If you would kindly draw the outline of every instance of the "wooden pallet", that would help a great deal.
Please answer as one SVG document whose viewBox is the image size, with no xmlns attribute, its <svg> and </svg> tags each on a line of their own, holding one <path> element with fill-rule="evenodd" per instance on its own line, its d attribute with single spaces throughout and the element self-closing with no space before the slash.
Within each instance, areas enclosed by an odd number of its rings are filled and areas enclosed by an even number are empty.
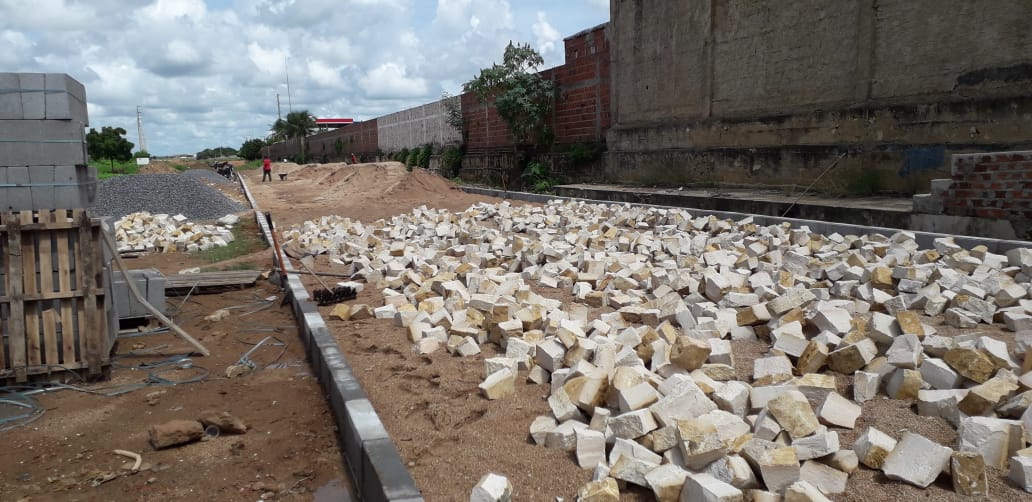
<svg viewBox="0 0 1032 502">
<path fill-rule="evenodd" d="M 232 271 L 209 272 L 166 276 L 166 292 L 170 295 L 177 292 L 185 293 L 196 286 L 197 289 L 208 288 L 217 288 L 249 286 L 255 284 L 262 272 L 250 270 Z"/>
<path fill-rule="evenodd" d="M 104 270 L 100 222 L 92 219 L 81 209 L 0 212 L 0 379 L 23 381 L 36 374 L 51 374 L 55 371 L 86 369 L 89 376 L 99 376 L 110 362 L 109 355 L 116 336 L 108 330 L 104 303 L 105 293 L 102 287 Z"/>
</svg>

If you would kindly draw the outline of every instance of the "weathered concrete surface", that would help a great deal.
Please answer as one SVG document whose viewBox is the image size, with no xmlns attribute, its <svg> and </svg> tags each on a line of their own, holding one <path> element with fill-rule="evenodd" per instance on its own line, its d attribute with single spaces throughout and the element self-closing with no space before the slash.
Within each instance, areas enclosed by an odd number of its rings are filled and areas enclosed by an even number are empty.
<svg viewBox="0 0 1032 502">
<path fill-rule="evenodd" d="M 925 193 L 929 179 L 948 176 L 948 153 L 976 150 L 1011 150 L 1029 144 L 1023 117 L 1032 110 L 1032 34 L 1012 21 L 1027 15 L 1027 4 L 1019 0 L 994 1 L 992 8 L 960 0 L 903 0 L 840 2 L 833 0 L 805 0 L 788 4 L 770 1 L 669 2 L 662 0 L 614 0 L 611 4 L 613 127 L 609 135 L 608 177 L 614 181 L 667 180 L 809 185 L 840 153 L 849 152 L 832 173 L 818 181 L 818 188 L 847 191 L 875 189 Z"/>
</svg>

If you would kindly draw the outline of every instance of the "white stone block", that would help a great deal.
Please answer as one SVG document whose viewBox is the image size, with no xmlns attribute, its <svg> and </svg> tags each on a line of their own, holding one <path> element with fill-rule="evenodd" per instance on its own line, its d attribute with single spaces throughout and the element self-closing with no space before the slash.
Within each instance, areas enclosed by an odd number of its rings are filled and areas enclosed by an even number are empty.
<svg viewBox="0 0 1032 502">
<path fill-rule="evenodd" d="M 980 453 L 985 461 L 986 465 L 1002 469 L 1007 468 L 1007 459 L 1023 446 L 1024 440 L 1022 422 L 1014 420 L 1007 420 L 988 417 L 966 417 L 961 420 L 958 429 L 958 443 L 957 450 L 962 451 L 975 451 Z"/>
<path fill-rule="evenodd" d="M 803 463 L 800 472 L 800 479 L 809 483 L 818 489 L 825 495 L 835 495 L 845 493 L 849 474 L 814 460 L 808 460 Z"/>
<path fill-rule="evenodd" d="M 508 502 L 512 499 L 513 488 L 506 476 L 490 473 L 480 479 L 476 486 L 473 489 L 470 496 L 470 502 Z"/>
<path fill-rule="evenodd" d="M 881 469 L 886 458 L 893 450 L 896 446 L 897 442 L 891 437 L 877 429 L 870 427 L 855 441 L 853 448 L 862 464 L 873 469 Z"/>
<path fill-rule="evenodd" d="M 658 428 L 659 427 L 652 413 L 649 409 L 642 409 L 624 413 L 611 417 L 609 425 L 616 437 L 626 439 L 636 439 Z"/>
<path fill-rule="evenodd" d="M 953 450 L 912 432 L 904 431 L 901 439 L 889 455 L 884 460 L 882 470 L 888 478 L 899 480 L 924 488 L 928 486 L 948 467 Z"/>
<path fill-rule="evenodd" d="M 605 461 L 606 447 L 606 438 L 604 432 L 601 432 L 588 429 L 579 429 L 575 432 L 576 440 L 576 448 L 575 452 L 578 464 L 583 469 L 592 469 L 598 464 Z"/>
<path fill-rule="evenodd" d="M 1020 456 L 1015 456 L 1010 458 L 1009 465 L 1009 480 L 1026 492 L 1032 493 L 1032 457 Z"/>
<path fill-rule="evenodd" d="M 835 392 L 831 392 L 827 396 L 817 412 L 819 420 L 826 425 L 851 429 L 855 428 L 855 423 L 861 414 L 862 408 L 854 403 Z"/>
<path fill-rule="evenodd" d="M 680 502 L 744 502 L 744 496 L 742 491 L 729 484 L 719 480 L 706 473 L 689 473 L 680 494 Z"/>
</svg>

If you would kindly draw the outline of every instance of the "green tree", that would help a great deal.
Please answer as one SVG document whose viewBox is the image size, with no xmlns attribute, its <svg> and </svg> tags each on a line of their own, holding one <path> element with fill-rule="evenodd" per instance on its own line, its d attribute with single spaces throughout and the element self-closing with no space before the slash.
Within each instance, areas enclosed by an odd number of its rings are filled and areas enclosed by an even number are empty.
<svg viewBox="0 0 1032 502">
<path fill-rule="evenodd" d="M 133 158 L 150 158 L 151 154 L 145 150 L 141 150 L 133 154 Z"/>
<path fill-rule="evenodd" d="M 132 159 L 132 149 L 134 145 L 125 138 L 126 130 L 120 127 L 114 128 L 105 125 L 99 133 L 95 128 L 91 128 L 86 137 L 88 153 L 90 157 L 98 159 L 107 159 L 111 164 L 112 172 L 116 171 L 114 162 L 125 162 Z"/>
<path fill-rule="evenodd" d="M 261 158 L 263 154 L 263 149 L 266 145 L 265 140 L 258 138 L 250 139 L 244 142 L 240 148 L 238 153 L 240 157 L 242 157 L 247 160 L 255 160 Z"/>
<path fill-rule="evenodd" d="M 302 163 L 305 161 L 305 138 L 312 133 L 316 125 L 314 116 L 306 110 L 301 110 L 288 113 L 286 119 L 279 119 L 272 124 L 271 128 L 274 138 L 279 141 L 297 138 L 300 144 Z"/>
<path fill-rule="evenodd" d="M 509 127 L 517 147 L 529 144 L 541 146 L 551 143 L 552 136 L 548 121 L 554 103 L 555 89 L 553 82 L 543 79 L 537 72 L 537 68 L 543 64 L 543 58 L 528 44 L 514 44 L 510 42 L 504 52 L 502 64 L 495 63 L 489 68 L 482 69 L 478 75 L 463 85 L 464 92 L 474 92 L 482 103 L 493 97 L 495 106 L 500 116 Z"/>
</svg>

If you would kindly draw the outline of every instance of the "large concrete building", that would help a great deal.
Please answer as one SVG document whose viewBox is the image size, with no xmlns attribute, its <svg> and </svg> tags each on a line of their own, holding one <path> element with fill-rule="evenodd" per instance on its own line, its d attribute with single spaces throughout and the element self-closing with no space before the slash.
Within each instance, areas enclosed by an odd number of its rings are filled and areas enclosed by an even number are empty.
<svg viewBox="0 0 1032 502">
<path fill-rule="evenodd" d="M 613 127 L 608 134 L 608 178 L 623 181 L 683 183 L 793 184 L 805 186 L 817 180 L 817 188 L 846 193 L 886 190 L 908 193 L 928 191 L 928 179 L 949 177 L 949 153 L 1032 148 L 1032 29 L 1032 2 L 1017 0 L 612 0 L 610 29 L 613 97 Z"/>
</svg>

